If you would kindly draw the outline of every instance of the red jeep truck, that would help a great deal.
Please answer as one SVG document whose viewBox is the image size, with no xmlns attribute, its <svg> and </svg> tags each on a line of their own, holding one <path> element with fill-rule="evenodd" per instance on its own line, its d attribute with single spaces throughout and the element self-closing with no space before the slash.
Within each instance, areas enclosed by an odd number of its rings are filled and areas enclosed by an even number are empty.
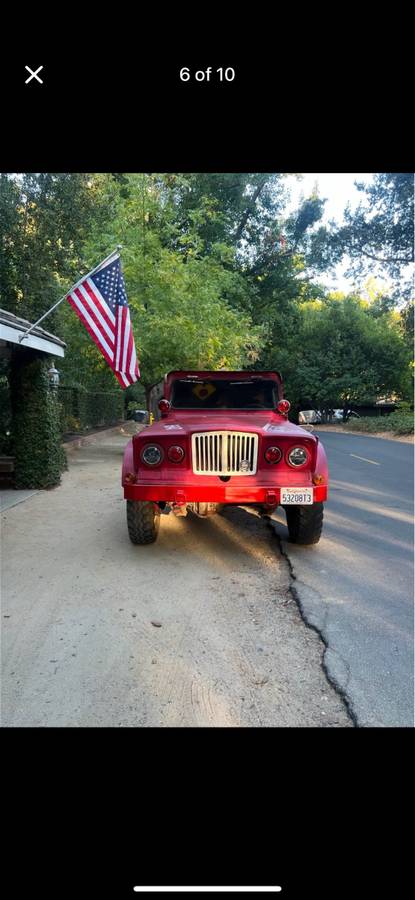
<svg viewBox="0 0 415 900">
<path fill-rule="evenodd" d="M 125 449 L 122 473 L 122 483 L 127 504 L 127 521 L 129 536 L 134 545 L 155 542 L 159 530 L 160 514 L 172 511 L 177 515 L 186 515 L 189 509 L 200 516 L 211 514 L 224 504 L 260 505 L 263 510 L 271 511 L 280 505 L 285 509 L 290 540 L 300 544 L 317 544 L 321 534 L 323 518 L 323 505 L 328 493 L 328 467 L 325 451 L 317 436 L 288 421 L 289 401 L 284 399 L 282 379 L 278 372 L 222 371 L 172 371 L 164 377 L 164 397 L 159 401 L 160 419 L 134 436 Z"/>
</svg>

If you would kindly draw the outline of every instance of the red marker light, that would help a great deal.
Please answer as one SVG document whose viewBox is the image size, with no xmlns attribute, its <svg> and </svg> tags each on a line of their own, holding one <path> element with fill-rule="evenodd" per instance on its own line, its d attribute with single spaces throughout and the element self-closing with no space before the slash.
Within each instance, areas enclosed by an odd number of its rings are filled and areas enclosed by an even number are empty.
<svg viewBox="0 0 415 900">
<path fill-rule="evenodd" d="M 278 402 L 277 407 L 277 411 L 283 415 L 288 415 L 289 410 L 291 405 L 289 401 L 285 399 L 283 399 Z"/>
<path fill-rule="evenodd" d="M 170 410 L 171 406 L 170 402 L 167 399 L 163 398 L 158 402 L 158 407 L 161 413 L 163 414 L 167 414 Z"/>
<path fill-rule="evenodd" d="M 267 448 L 264 455 L 267 462 L 270 463 L 276 463 L 280 460 L 282 456 L 282 451 L 277 447 L 274 446 Z"/>
<path fill-rule="evenodd" d="M 173 445 L 168 449 L 167 454 L 169 460 L 175 463 L 178 463 L 182 461 L 184 457 L 184 451 L 182 447 L 178 445 Z"/>
</svg>

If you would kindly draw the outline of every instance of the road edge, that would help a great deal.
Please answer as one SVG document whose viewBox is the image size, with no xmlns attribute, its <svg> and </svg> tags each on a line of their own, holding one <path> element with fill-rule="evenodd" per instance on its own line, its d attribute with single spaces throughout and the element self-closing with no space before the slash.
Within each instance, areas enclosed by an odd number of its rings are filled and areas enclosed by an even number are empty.
<svg viewBox="0 0 415 900">
<path fill-rule="evenodd" d="M 374 433 L 370 432 L 362 431 L 355 429 L 350 430 L 340 426 L 333 426 L 317 425 L 313 430 L 322 432 L 325 434 L 331 432 L 345 434 L 355 434 L 373 438 L 392 440 L 405 443 L 414 443 L 415 437 L 413 434 L 409 435 L 397 435 L 390 431 L 386 431 Z"/>
<path fill-rule="evenodd" d="M 268 514 L 263 514 L 263 518 L 267 521 L 267 525 L 272 531 L 276 539 L 282 556 L 287 562 L 290 580 L 289 591 L 295 602 L 303 622 L 306 627 L 316 632 L 323 644 L 323 649 L 321 659 L 321 666 L 324 674 L 329 684 L 335 691 L 343 703 L 347 714 L 353 727 L 360 727 L 352 702 L 346 692 L 347 688 L 344 688 L 332 670 L 326 657 L 328 652 L 334 653 L 327 640 L 324 634 L 324 630 L 317 624 L 311 622 L 307 616 L 300 592 L 296 583 L 298 581 L 287 547 L 287 542 L 282 539 L 276 530 L 272 521 Z"/>
</svg>

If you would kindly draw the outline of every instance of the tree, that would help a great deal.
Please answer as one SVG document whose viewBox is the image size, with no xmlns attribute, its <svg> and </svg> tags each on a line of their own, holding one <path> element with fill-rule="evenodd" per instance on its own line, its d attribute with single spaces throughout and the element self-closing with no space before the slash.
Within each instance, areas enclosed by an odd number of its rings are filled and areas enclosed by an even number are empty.
<svg viewBox="0 0 415 900">
<path fill-rule="evenodd" d="M 258 355 L 262 331 L 260 326 L 253 327 L 249 315 L 244 309 L 244 298 L 247 288 L 244 278 L 236 269 L 223 263 L 222 252 L 217 252 L 217 242 L 210 240 L 208 251 L 201 234 L 210 221 L 209 205 L 205 199 L 198 207 L 193 218 L 188 211 L 175 210 L 178 193 L 184 189 L 183 179 L 133 174 L 127 176 L 121 192 L 114 181 L 107 183 L 106 188 L 111 202 L 112 216 L 103 232 L 100 222 L 91 234 L 84 251 L 91 262 L 100 257 L 104 245 L 123 244 L 123 263 L 142 380 L 147 392 L 172 368 L 213 368 L 241 366 L 254 362 Z"/>
<path fill-rule="evenodd" d="M 236 259 L 235 253 L 245 256 L 250 248 L 255 247 L 262 235 L 274 222 L 276 214 L 283 209 L 287 196 L 284 184 L 285 176 L 277 174 L 255 173 L 188 173 L 156 176 L 156 180 L 161 192 L 164 219 L 160 233 L 162 243 L 169 242 L 170 249 L 186 249 L 188 233 L 197 239 L 197 245 L 203 256 L 212 253 L 215 246 L 224 245 L 233 249 L 232 260 Z"/>
<path fill-rule="evenodd" d="M 413 352 L 414 344 L 414 302 L 411 298 L 405 305 L 400 312 L 400 323 L 404 339 L 409 349 Z"/>
<path fill-rule="evenodd" d="M 283 175 L 251 174 L 169 174 L 115 176 L 108 179 L 104 190 L 111 215 L 103 229 L 101 221 L 92 232 L 84 253 L 91 263 L 117 242 L 124 244 L 123 259 L 143 379 L 148 387 L 172 366 L 256 366 L 264 364 L 267 350 L 275 346 L 275 333 L 295 322 L 298 302 L 314 296 L 316 291 L 306 278 L 304 255 L 312 227 L 322 214 L 323 202 L 314 194 L 302 202 L 298 211 L 287 219 L 282 216 L 287 197 Z"/>
<path fill-rule="evenodd" d="M 300 405 L 304 408 L 312 406 L 344 406 L 394 393 L 403 396 L 407 390 L 410 355 L 392 313 L 377 317 L 370 316 L 369 305 L 359 297 L 337 293 L 317 301 L 302 304 L 299 326 L 295 339 L 290 342 L 291 355 L 286 376 L 286 387 L 288 395 L 295 405 Z"/>
<path fill-rule="evenodd" d="M 394 284 L 394 300 L 410 296 L 413 272 L 409 268 L 414 261 L 414 177 L 412 173 L 379 173 L 374 176 L 373 182 L 368 184 L 356 183 L 356 187 L 364 196 L 365 201 L 352 212 L 349 206 L 345 210 L 343 223 L 339 225 L 333 222 L 329 226 L 318 229 L 313 238 L 313 248 L 317 265 L 322 270 L 337 263 L 346 256 L 350 260 L 346 276 L 352 275 L 359 278 L 372 273 L 378 265 L 387 272 Z"/>
<path fill-rule="evenodd" d="M 0 305 L 17 315 L 33 320 L 40 317 L 75 279 L 83 265 L 82 255 L 83 245 L 91 224 L 91 219 L 97 220 L 101 212 L 99 200 L 99 181 L 93 180 L 86 174 L 61 174 L 42 173 L 19 176 L 1 175 L 0 186 L 0 236 L 2 248 L 2 258 L 0 270 Z M 57 319 L 53 313 L 46 326 L 52 331 Z"/>
</svg>

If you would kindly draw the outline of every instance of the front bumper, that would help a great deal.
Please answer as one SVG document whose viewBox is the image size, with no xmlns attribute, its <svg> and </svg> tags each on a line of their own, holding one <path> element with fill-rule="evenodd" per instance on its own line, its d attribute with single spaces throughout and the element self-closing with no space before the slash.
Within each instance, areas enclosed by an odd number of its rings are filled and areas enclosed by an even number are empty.
<svg viewBox="0 0 415 900">
<path fill-rule="evenodd" d="M 271 506 L 280 505 L 280 487 L 242 484 L 233 486 L 226 483 L 212 485 L 166 484 L 160 483 L 154 484 L 124 484 L 124 498 L 130 500 L 144 500 L 158 502 L 166 502 L 172 505 L 184 505 L 195 502 L 227 503 L 232 504 L 263 504 Z M 313 486 L 308 483 L 307 487 L 314 487 L 314 502 L 324 502 L 328 495 L 328 485 Z M 303 486 L 296 483 L 295 487 Z"/>
</svg>

